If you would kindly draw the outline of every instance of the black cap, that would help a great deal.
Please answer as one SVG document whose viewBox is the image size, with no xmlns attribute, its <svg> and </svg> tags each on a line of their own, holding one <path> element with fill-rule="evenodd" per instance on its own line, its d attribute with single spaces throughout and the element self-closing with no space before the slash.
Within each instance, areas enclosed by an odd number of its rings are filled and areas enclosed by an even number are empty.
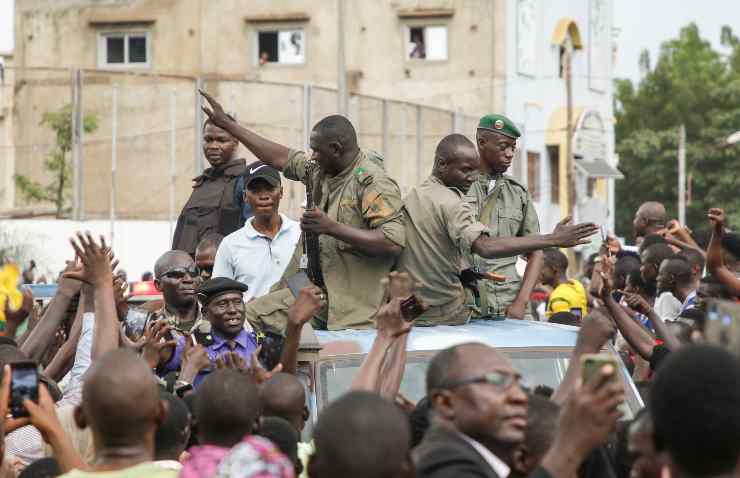
<svg viewBox="0 0 740 478">
<path fill-rule="evenodd" d="M 257 161 L 247 166 L 245 186 L 249 186 L 250 182 L 257 179 L 265 179 L 272 187 L 280 185 L 281 180 L 279 171 L 271 166 L 261 161 Z"/>
<path fill-rule="evenodd" d="M 227 292 L 245 292 L 248 290 L 248 286 L 238 281 L 232 279 L 221 277 L 217 277 L 208 280 L 201 284 L 196 291 L 199 300 L 203 306 L 207 305 L 214 298 Z"/>
</svg>

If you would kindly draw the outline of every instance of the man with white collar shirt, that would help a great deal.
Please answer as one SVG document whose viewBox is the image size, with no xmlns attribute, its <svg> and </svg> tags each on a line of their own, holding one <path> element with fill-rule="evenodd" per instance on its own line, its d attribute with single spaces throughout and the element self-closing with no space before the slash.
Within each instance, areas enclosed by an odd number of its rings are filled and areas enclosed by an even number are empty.
<svg viewBox="0 0 740 478">
<path fill-rule="evenodd" d="M 279 281 L 292 257 L 300 237 L 301 232 L 299 224 L 278 212 L 283 193 L 279 172 L 274 168 L 258 160 L 247 167 L 245 201 L 251 206 L 254 216 L 248 220 L 242 228 L 224 238 L 217 251 L 212 277 L 226 277 L 243 283 L 249 287 L 245 296 L 246 300 L 259 297 L 269 292 L 271 286 Z"/>
</svg>

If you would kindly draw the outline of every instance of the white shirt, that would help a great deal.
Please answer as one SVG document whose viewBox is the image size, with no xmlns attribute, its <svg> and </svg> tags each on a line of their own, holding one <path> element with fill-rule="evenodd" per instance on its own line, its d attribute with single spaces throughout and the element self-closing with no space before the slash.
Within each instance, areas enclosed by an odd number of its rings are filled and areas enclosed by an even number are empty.
<svg viewBox="0 0 740 478">
<path fill-rule="evenodd" d="M 300 238 L 301 232 L 299 223 L 288 218 L 281 214 L 282 225 L 273 240 L 257 231 L 253 227 L 254 218 L 250 218 L 242 228 L 225 237 L 218 249 L 214 264 L 213 277 L 226 277 L 246 284 L 249 288 L 245 295 L 245 300 L 265 295 L 274 284 L 280 280 L 295 251 L 296 246 Z"/>
<path fill-rule="evenodd" d="M 478 453 L 494 471 L 499 477 L 507 477 L 511 471 L 509 466 L 500 459 L 488 449 L 480 443 L 468 436 L 460 432 L 460 436 L 475 449 Z"/>
<path fill-rule="evenodd" d="M 664 320 L 672 320 L 676 318 L 681 314 L 682 304 L 671 292 L 664 292 L 659 295 L 654 304 L 654 310 L 659 317 Z"/>
</svg>

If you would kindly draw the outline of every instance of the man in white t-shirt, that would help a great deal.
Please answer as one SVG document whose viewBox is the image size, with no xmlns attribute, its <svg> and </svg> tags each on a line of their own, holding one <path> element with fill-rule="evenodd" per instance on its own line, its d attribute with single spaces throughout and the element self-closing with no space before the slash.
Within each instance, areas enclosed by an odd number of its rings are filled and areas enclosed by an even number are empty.
<svg viewBox="0 0 740 478">
<path fill-rule="evenodd" d="M 300 224 L 277 212 L 283 194 L 279 171 L 258 160 L 247 167 L 245 200 L 251 206 L 254 216 L 248 220 L 242 228 L 224 238 L 217 251 L 212 277 L 224 277 L 233 279 L 248 285 L 248 291 L 244 294 L 247 300 L 265 295 L 273 284 L 279 281 L 292 257 L 301 234 Z"/>
</svg>

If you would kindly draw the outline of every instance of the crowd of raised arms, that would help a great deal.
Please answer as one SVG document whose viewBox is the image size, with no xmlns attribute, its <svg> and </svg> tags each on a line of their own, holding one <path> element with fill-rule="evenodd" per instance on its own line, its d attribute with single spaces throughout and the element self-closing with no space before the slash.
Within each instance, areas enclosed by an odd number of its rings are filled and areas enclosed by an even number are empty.
<svg viewBox="0 0 740 478">
<path fill-rule="evenodd" d="M 715 307 L 732 307 L 740 295 L 740 235 L 732 233 L 722 209 L 709 210 L 705 223 L 688 226 L 668 219 L 664 205 L 648 201 L 634 213 L 634 246 L 605 233 L 598 239 L 599 225 L 561 220 L 551 233 L 543 233 L 528 189 L 505 173 L 512 164 L 520 132 L 509 118 L 493 114 L 482 117 L 472 139 L 457 133 L 440 139 L 428 178 L 403 195 L 383 164 L 406 158 L 385 158 L 360 146 L 353 126 L 344 116 L 328 116 L 313 126 L 309 153 L 277 144 L 240 125 L 205 91 L 204 155 L 211 166 L 193 181 L 193 190 L 179 217 L 171 250 L 164 251 L 143 280 L 150 280 L 162 298 L 134 306 L 114 252 L 103 239 L 81 232 L 69 240 L 74 252 L 57 279 L 56 293 L 49 302 L 36 301 L 28 288 L 19 300 L 6 299 L 0 353 L 1 477 L 295 477 L 327 478 L 606 477 L 740 477 L 740 362 L 730 349 L 740 346 L 740 332 L 731 317 L 716 341 L 709 332 Z M 475 337 L 435 352 L 426 369 L 425 396 L 415 404 L 400 394 L 410 341 L 424 330 L 462 331 L 476 324 L 506 324 L 516 320 L 560 324 L 540 326 L 576 336 L 562 378 L 555 389 L 533 381 L 502 352 Z M 370 329 L 372 342 L 348 388 L 317 412 L 310 397 L 316 379 L 298 374 L 302 339 L 309 330 L 340 334 L 347 329 Z M 285 179 L 304 183 L 309 197 L 298 219 L 278 213 Z M 25 395 L 16 378 L 27 366 L 38 369 L 38 394 Z M 578 272 L 573 247 L 600 240 L 600 251 L 584 258 Z M 317 351 L 319 357 L 356 351 L 345 342 Z M 240 143 L 258 159 L 250 164 L 236 155 Z M 34 262 L 23 271 L 21 283 L 34 283 Z M 630 396 L 645 408 L 626 405 Z"/>
</svg>

